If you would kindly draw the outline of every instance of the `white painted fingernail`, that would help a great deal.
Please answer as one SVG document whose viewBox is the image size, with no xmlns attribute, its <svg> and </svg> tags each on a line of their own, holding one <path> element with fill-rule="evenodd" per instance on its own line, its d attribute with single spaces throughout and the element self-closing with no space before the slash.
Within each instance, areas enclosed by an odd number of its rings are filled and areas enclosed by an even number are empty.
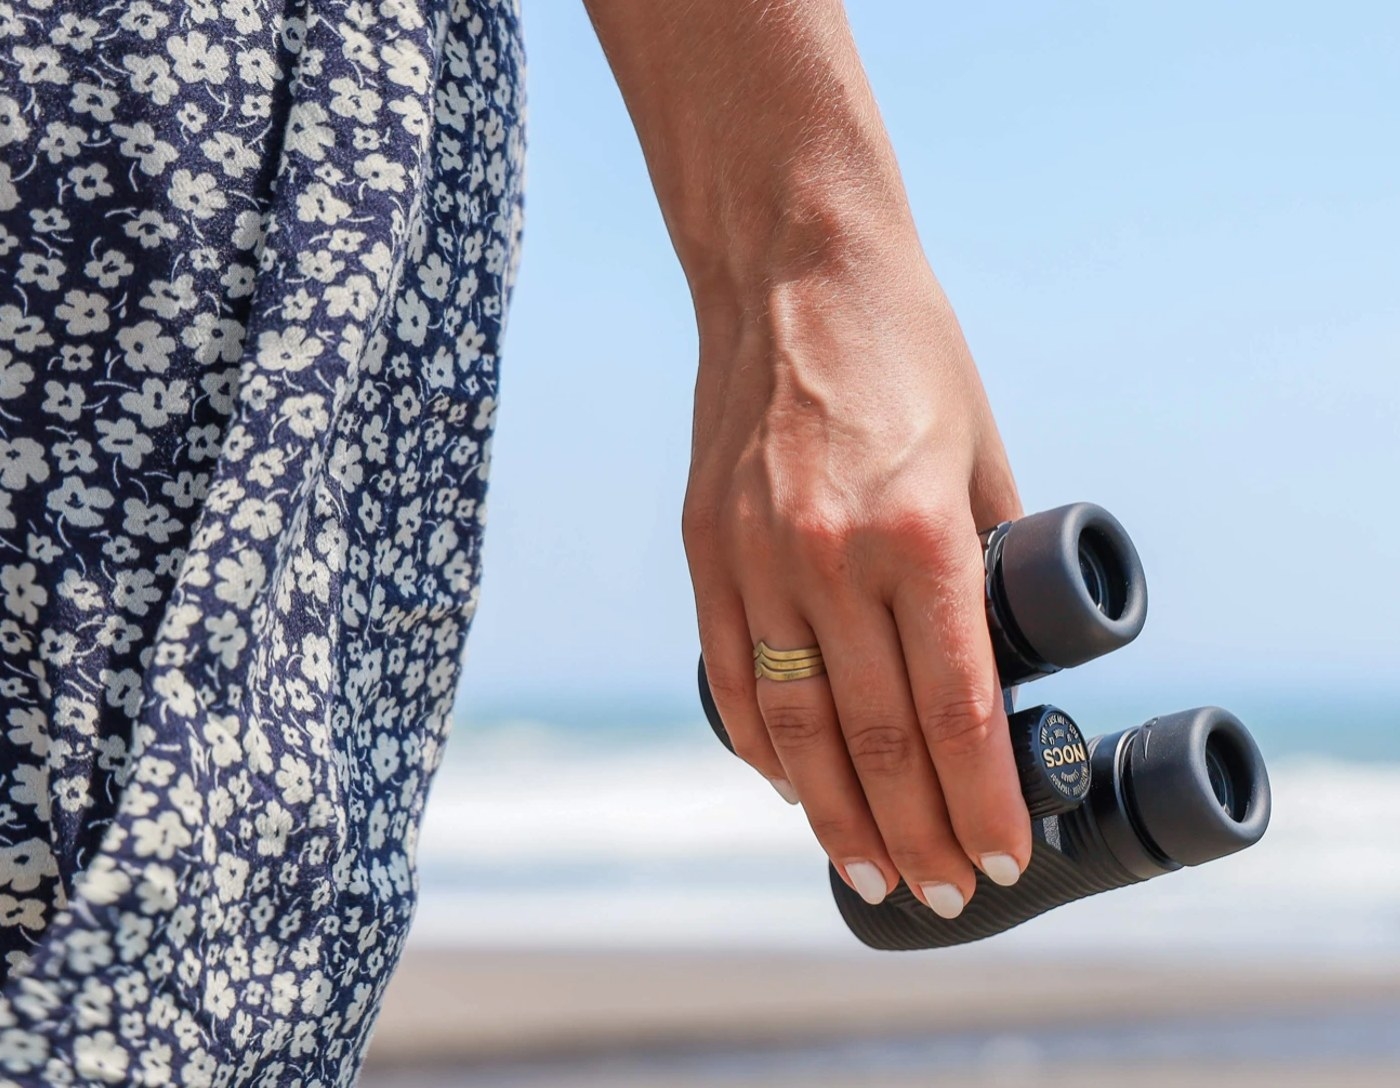
<svg viewBox="0 0 1400 1088">
<path fill-rule="evenodd" d="M 1011 886 L 1018 882 L 1021 875 L 1021 868 L 1014 858 L 1004 853 L 983 854 L 979 860 L 979 865 L 982 870 L 992 881 L 1001 886 Z"/>
<path fill-rule="evenodd" d="M 883 901 L 887 894 L 887 885 L 885 877 L 878 866 L 868 861 L 860 860 L 846 863 L 844 867 L 847 876 L 857 892 L 869 905 L 877 905 Z"/>
<path fill-rule="evenodd" d="M 768 778 L 769 782 L 778 794 L 790 805 L 796 805 L 800 802 L 793 785 L 787 780 L 782 778 Z"/>
<path fill-rule="evenodd" d="M 946 919 L 956 918 L 962 911 L 965 905 L 965 900 L 956 886 L 946 883 L 931 883 L 919 884 L 920 890 L 929 907 L 939 916 Z"/>
</svg>

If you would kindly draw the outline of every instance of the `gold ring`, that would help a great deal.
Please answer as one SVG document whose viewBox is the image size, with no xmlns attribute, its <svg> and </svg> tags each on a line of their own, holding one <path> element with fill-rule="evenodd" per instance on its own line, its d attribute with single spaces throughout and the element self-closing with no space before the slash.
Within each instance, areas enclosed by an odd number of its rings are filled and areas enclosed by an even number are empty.
<svg viewBox="0 0 1400 1088">
<path fill-rule="evenodd" d="M 798 680 L 822 674 L 825 670 L 820 647 L 781 651 L 770 649 L 762 639 L 755 646 L 753 656 L 754 660 L 755 678 L 782 681 Z"/>
</svg>

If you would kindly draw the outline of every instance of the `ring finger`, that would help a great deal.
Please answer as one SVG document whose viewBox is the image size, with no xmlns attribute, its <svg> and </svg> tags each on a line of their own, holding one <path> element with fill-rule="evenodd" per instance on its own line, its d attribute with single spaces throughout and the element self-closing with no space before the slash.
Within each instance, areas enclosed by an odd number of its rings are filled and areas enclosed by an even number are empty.
<svg viewBox="0 0 1400 1088">
<path fill-rule="evenodd" d="M 880 903 L 900 877 L 886 850 L 849 757 L 826 675 L 822 674 L 795 679 L 756 679 L 757 703 L 774 748 L 802 804 L 813 831 L 844 880 L 869 903 Z M 749 598 L 746 602 L 752 640 L 780 652 L 817 647 L 817 641 L 809 624 L 790 608 Z"/>
</svg>

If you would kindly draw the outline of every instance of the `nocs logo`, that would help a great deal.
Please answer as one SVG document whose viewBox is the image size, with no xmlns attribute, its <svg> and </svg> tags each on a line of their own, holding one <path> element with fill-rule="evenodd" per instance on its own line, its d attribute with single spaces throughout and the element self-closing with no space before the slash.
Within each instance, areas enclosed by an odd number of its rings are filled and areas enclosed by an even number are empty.
<svg viewBox="0 0 1400 1088">
<path fill-rule="evenodd" d="M 1069 764 L 1088 761 L 1084 744 L 1081 742 L 1068 744 L 1057 747 L 1048 747 L 1043 750 L 1043 759 L 1047 768 L 1056 768 Z"/>
</svg>

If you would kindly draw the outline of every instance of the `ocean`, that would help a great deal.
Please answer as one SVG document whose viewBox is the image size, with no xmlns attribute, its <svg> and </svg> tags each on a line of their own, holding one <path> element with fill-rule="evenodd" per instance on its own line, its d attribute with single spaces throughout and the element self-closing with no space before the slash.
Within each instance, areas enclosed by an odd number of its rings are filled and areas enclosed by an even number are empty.
<svg viewBox="0 0 1400 1088">
<path fill-rule="evenodd" d="M 831 904 L 823 857 L 799 810 L 785 805 L 759 777 L 715 743 L 699 709 L 675 700 L 594 696 L 574 699 L 533 697 L 477 706 L 464 699 L 433 793 L 419 846 L 420 904 L 412 940 L 417 945 L 808 949 L 860 951 Z M 1272 825 L 1261 843 L 1241 854 L 1061 908 L 985 943 L 1007 953 L 1346 961 L 1395 965 L 1400 954 L 1400 697 L 1342 687 L 1335 691 L 1230 690 L 1217 699 L 1249 724 L 1269 764 L 1274 800 Z M 1206 700 L 1173 699 L 1170 685 L 1065 702 L 1087 734 L 1110 732 Z M 1026 688 L 1021 706 L 1038 695 Z"/>
</svg>

